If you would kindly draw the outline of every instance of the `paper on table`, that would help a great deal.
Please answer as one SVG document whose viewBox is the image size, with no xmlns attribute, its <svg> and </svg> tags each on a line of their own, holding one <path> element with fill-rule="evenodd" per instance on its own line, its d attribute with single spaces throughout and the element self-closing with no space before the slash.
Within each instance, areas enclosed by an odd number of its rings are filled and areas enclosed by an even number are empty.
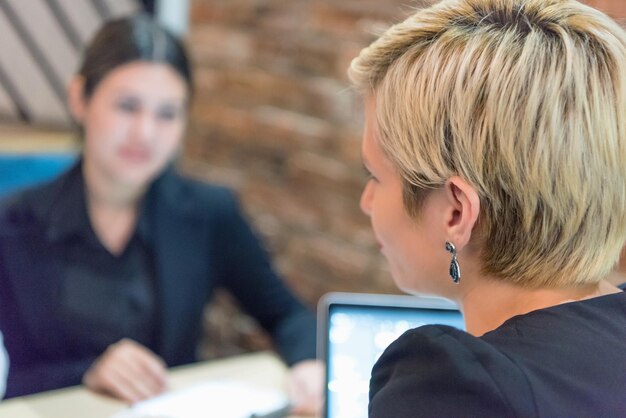
<svg viewBox="0 0 626 418">
<path fill-rule="evenodd" d="M 205 418 L 209 417 L 230 418 L 247 418 L 253 413 L 267 413 L 286 405 L 288 401 L 287 397 L 282 392 L 272 389 L 254 387 L 247 384 L 231 380 L 212 380 L 183 389 L 167 393 L 149 400 L 137 403 L 128 409 L 116 414 L 110 418 Z"/>
</svg>

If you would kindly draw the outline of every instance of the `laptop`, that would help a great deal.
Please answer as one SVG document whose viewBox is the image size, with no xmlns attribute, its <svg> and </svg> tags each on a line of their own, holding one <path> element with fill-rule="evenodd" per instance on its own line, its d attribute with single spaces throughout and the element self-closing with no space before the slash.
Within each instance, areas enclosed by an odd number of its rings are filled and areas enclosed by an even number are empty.
<svg viewBox="0 0 626 418">
<path fill-rule="evenodd" d="M 446 299 L 414 296 L 352 293 L 329 293 L 320 299 L 318 306 L 318 336 L 317 345 L 318 357 L 326 363 L 325 404 L 323 414 L 323 418 L 368 418 L 369 382 L 373 365 L 388 346 L 407 330 L 429 324 L 442 324 L 465 329 L 462 316 L 456 305 Z"/>
</svg>

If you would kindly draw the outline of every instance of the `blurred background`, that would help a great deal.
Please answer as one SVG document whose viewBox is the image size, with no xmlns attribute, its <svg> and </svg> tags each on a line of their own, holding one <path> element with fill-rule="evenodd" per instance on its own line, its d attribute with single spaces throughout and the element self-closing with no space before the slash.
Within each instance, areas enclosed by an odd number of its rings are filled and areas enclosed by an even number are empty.
<svg viewBox="0 0 626 418">
<path fill-rule="evenodd" d="M 360 162 L 360 139 L 362 123 L 361 100 L 350 88 L 345 72 L 352 58 L 381 31 L 431 1 L 389 0 L 160 0 L 152 1 L 118 0 L 0 0 L 0 195 L 55 174 L 70 163 L 78 144 L 65 104 L 65 85 L 77 68 L 81 49 L 104 20 L 144 10 L 153 14 L 186 40 L 195 68 L 196 91 L 185 148 L 179 163 L 181 170 L 195 178 L 227 185 L 238 191 L 243 206 L 272 255 L 277 269 L 298 295 L 313 309 L 321 295 L 330 291 L 397 293 L 370 231 L 368 219 L 360 212 L 358 201 L 366 177 Z M 202 357 L 216 357 L 269 347 L 268 340 L 251 319 L 241 313 L 228 294 L 218 293 L 215 302 L 206 314 L 206 337 L 202 349 Z M 606 12 L 622 23 L 626 23 L 626 0 L 591 0 L 585 2 Z"/>
</svg>

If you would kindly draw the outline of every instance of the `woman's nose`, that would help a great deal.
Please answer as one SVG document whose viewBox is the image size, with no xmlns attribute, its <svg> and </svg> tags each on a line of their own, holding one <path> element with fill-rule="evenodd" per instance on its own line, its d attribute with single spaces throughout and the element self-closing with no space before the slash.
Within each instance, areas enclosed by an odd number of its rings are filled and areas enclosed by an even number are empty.
<svg viewBox="0 0 626 418">
<path fill-rule="evenodd" d="M 152 138 L 155 132 L 156 128 L 156 123 L 152 115 L 148 112 L 141 112 L 136 116 L 135 125 L 135 135 L 143 142 L 148 140 Z"/>
</svg>

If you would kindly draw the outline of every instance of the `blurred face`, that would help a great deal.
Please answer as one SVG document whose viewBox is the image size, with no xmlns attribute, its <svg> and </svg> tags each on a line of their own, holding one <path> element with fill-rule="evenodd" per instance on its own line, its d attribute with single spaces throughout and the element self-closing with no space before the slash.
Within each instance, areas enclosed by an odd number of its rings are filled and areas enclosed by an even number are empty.
<svg viewBox="0 0 626 418">
<path fill-rule="evenodd" d="M 362 194 L 360 205 L 363 212 L 370 217 L 373 230 L 381 251 L 388 261 L 393 279 L 399 288 L 410 293 L 445 295 L 445 290 L 439 287 L 448 282 L 441 279 L 447 272 L 449 258 L 444 249 L 445 241 L 441 211 L 439 207 L 443 202 L 443 192 L 434 191 L 427 197 L 418 219 L 410 218 L 403 205 L 402 192 L 402 180 L 384 153 L 379 144 L 374 99 L 368 99 L 366 103 L 366 123 L 362 143 L 362 156 L 365 167 L 370 174 L 370 178 Z"/>
<path fill-rule="evenodd" d="M 187 89 L 184 79 L 168 65 L 138 61 L 120 66 L 108 74 L 96 87 L 91 97 L 74 107 L 75 116 L 84 127 L 85 133 L 84 156 L 85 169 L 99 180 L 127 187 L 144 187 L 158 175 L 173 158 L 180 147 L 186 123 Z"/>
</svg>

